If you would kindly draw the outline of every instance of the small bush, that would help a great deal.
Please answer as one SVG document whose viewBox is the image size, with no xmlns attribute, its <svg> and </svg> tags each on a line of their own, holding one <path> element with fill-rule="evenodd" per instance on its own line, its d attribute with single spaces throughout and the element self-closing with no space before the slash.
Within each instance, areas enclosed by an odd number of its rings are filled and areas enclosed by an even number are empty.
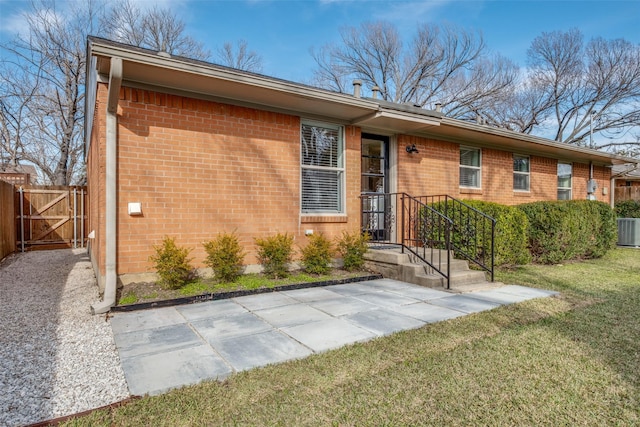
<svg viewBox="0 0 640 427">
<path fill-rule="evenodd" d="M 345 231 L 337 242 L 337 250 L 343 260 L 343 268 L 348 271 L 354 271 L 362 268 L 364 264 L 364 255 L 368 249 L 368 244 L 370 237 L 368 233 L 363 233 L 357 232 L 349 233 Z"/>
<path fill-rule="evenodd" d="M 640 201 L 627 200 L 625 201 L 620 201 L 615 204 L 615 212 L 618 218 L 640 218 Z"/>
<path fill-rule="evenodd" d="M 149 257 L 150 261 L 154 263 L 155 269 L 160 279 L 160 285 L 170 289 L 177 289 L 181 287 L 194 277 L 194 270 L 191 264 L 192 258 L 187 257 L 192 249 L 177 246 L 175 242 L 175 238 L 164 237 L 162 244 L 158 246 L 153 246 L 155 253 Z"/>
<path fill-rule="evenodd" d="M 215 239 L 203 243 L 204 248 L 207 255 L 206 259 L 204 263 L 213 270 L 215 278 L 222 282 L 235 282 L 241 274 L 243 262 L 245 254 L 235 233 L 223 233 L 218 235 Z"/>
<path fill-rule="evenodd" d="M 321 233 L 309 235 L 309 242 L 301 251 L 302 260 L 301 261 L 305 271 L 311 274 L 325 274 L 331 269 L 330 264 L 333 250 L 331 241 Z"/>
<path fill-rule="evenodd" d="M 264 238 L 256 238 L 255 241 L 258 247 L 257 252 L 257 256 L 264 269 L 264 273 L 268 276 L 276 279 L 288 276 L 288 264 L 291 262 L 294 250 L 293 247 L 293 236 L 286 233 L 283 234 L 279 233 L 276 235 Z"/>
<path fill-rule="evenodd" d="M 610 249 L 614 247 L 617 237 L 617 227 L 614 213 L 610 206 L 602 202 L 581 200 L 568 201 L 538 202 L 517 206 L 527 215 L 529 222 L 528 234 L 530 251 L 535 261 L 548 264 L 558 263 L 566 260 L 601 257 Z"/>
</svg>

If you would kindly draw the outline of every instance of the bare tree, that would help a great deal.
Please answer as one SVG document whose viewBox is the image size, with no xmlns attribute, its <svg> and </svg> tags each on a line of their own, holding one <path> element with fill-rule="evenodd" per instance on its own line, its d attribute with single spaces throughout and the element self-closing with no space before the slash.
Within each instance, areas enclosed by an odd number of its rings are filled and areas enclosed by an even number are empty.
<svg viewBox="0 0 640 427">
<path fill-rule="evenodd" d="M 43 0 L 33 3 L 30 11 L 25 14 L 27 24 L 26 33 L 17 35 L 13 41 L 1 47 L 9 54 L 2 56 L 3 76 L 0 97 L 2 101 L 3 146 L 12 147 L 14 159 L 33 163 L 40 169 L 45 180 L 56 185 L 66 185 L 81 179 L 76 173 L 81 162 L 84 90 L 85 54 L 86 35 L 93 31 L 98 11 L 92 2 L 69 2 L 63 15 L 57 8 L 54 1 Z"/>
<path fill-rule="evenodd" d="M 122 0 L 115 3 L 101 21 L 107 37 L 116 41 L 137 46 L 195 59 L 206 60 L 210 57 L 210 52 L 205 49 L 202 43 L 185 34 L 185 23 L 177 18 L 173 11 L 155 6 L 149 10 L 142 10 L 133 0 Z"/>
<path fill-rule="evenodd" d="M 501 92 L 510 90 L 513 82 L 517 76 L 517 68 L 512 62 L 498 56 L 490 61 L 484 56 L 484 43 L 481 36 L 452 26 L 425 24 L 418 28 L 416 35 L 405 48 L 396 28 L 391 24 L 384 22 L 364 23 L 360 28 L 347 28 L 341 31 L 342 42 L 341 46 L 326 46 L 312 53 L 317 64 L 313 82 L 323 87 L 343 92 L 347 91 L 349 81 L 355 78 L 362 79 L 367 87 L 378 86 L 383 99 L 394 102 L 426 105 L 441 102 L 445 113 L 449 116 L 463 118 L 476 114 L 497 97 L 503 97 Z"/>
<path fill-rule="evenodd" d="M 247 42 L 244 40 L 239 40 L 235 48 L 231 42 L 225 42 L 223 46 L 217 50 L 217 58 L 221 64 L 227 66 L 242 70 L 256 72 L 262 72 L 262 57 L 254 51 L 249 51 Z"/>
<path fill-rule="evenodd" d="M 556 141 L 618 151 L 627 148 L 627 152 L 633 152 L 633 146 L 637 145 L 637 138 L 630 134 L 640 126 L 640 46 L 621 39 L 611 40 L 596 38 L 585 44 L 580 30 L 574 29 L 569 31 L 545 33 L 535 39 L 528 51 L 529 71 L 518 91 L 503 103 L 502 115 L 492 110 L 493 117 L 497 123 L 526 133 L 551 134 Z M 594 133 L 611 138 L 618 138 L 627 134 L 627 142 L 617 142 L 596 144 L 591 137 Z"/>
</svg>

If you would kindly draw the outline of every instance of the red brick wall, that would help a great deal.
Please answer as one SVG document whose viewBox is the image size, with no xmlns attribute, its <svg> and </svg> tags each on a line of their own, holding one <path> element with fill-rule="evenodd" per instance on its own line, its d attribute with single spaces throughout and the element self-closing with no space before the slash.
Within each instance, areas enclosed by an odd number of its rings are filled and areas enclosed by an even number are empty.
<svg viewBox="0 0 640 427">
<path fill-rule="evenodd" d="M 360 130 L 352 127 L 345 128 L 346 159 L 348 172 L 346 176 L 347 216 L 300 217 L 300 117 L 128 88 L 121 90 L 118 138 L 118 274 L 152 271 L 148 256 L 165 235 L 175 236 L 178 244 L 193 248 L 194 263 L 200 267 L 205 256 L 201 243 L 214 237 L 220 232 L 236 232 L 249 252 L 244 262 L 255 263 L 254 238 L 281 232 L 293 233 L 297 245 L 304 245 L 306 228 L 334 237 L 343 229 L 357 230 L 359 226 L 359 190 Z M 131 216 L 126 212 L 129 202 L 141 202 L 143 216 Z"/>
<path fill-rule="evenodd" d="M 105 114 L 108 91 L 106 85 L 99 84 L 97 90 L 96 105 L 89 150 L 87 154 L 87 173 L 88 205 L 88 232 L 93 231 L 95 237 L 89 240 L 89 248 L 99 282 L 102 287 L 105 272 L 104 257 L 105 250 L 103 237 L 105 228 L 105 184 L 106 156 Z"/>
<path fill-rule="evenodd" d="M 248 252 L 245 263 L 256 263 L 254 238 L 287 231 L 295 236 L 296 247 L 306 244 L 305 230 L 323 232 L 332 239 L 344 230 L 357 231 L 360 226 L 360 127 L 345 126 L 345 187 L 346 215 L 312 216 L 300 215 L 300 117 L 124 87 L 121 91 L 118 113 L 118 227 L 117 256 L 118 274 L 150 272 L 154 269 L 148 259 L 164 236 L 175 236 L 178 244 L 193 248 L 194 265 L 201 267 L 205 256 L 201 242 L 214 238 L 220 232 L 236 232 Z M 481 199 L 507 204 L 516 204 L 539 200 L 555 200 L 557 192 L 557 160 L 531 156 L 531 191 L 522 193 L 512 191 L 512 153 L 490 149 L 482 149 L 482 190 L 460 189 L 459 184 L 459 144 L 403 135 L 398 135 L 398 191 L 416 195 L 448 194 L 455 197 Z M 93 259 L 98 261 L 100 275 L 104 274 L 105 109 L 107 92 L 106 85 L 99 85 L 91 146 L 87 157 L 90 205 L 90 229 L 96 233 L 91 249 Z M 585 199 L 589 165 L 574 164 L 574 199 Z M 596 167 L 594 171 L 599 187 L 597 193 L 599 200 L 608 201 L 608 196 L 602 196 L 602 188 L 609 185 L 609 169 Z M 142 216 L 129 216 L 127 210 L 129 202 L 142 203 Z M 416 154 L 406 154 L 405 145 L 415 144 L 420 152 Z"/>
<path fill-rule="evenodd" d="M 483 200 L 512 205 L 536 201 L 557 199 L 557 160 L 530 155 L 530 192 L 513 191 L 513 153 L 499 150 L 482 148 L 482 178 L 481 189 L 460 188 L 459 183 L 459 144 L 405 135 L 399 135 L 397 144 L 398 166 L 398 191 L 414 195 L 434 195 L 447 194 L 457 198 Z M 586 188 L 589 177 L 589 164 L 573 163 L 573 199 L 586 199 L 587 195 Z M 609 203 L 609 195 L 602 195 L 602 189 L 609 186 L 610 169 L 602 167 L 594 167 L 594 177 L 599 185 L 596 194 L 598 200 Z M 420 153 L 407 154 L 405 147 L 414 143 Z"/>
</svg>

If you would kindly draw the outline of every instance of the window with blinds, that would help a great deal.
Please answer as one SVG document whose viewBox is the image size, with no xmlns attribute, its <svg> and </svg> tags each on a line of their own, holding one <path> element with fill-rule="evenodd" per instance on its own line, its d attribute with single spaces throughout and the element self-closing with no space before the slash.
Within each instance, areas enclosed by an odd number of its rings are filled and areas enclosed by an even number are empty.
<svg viewBox="0 0 640 427">
<path fill-rule="evenodd" d="M 557 169 L 558 181 L 558 187 L 557 194 L 558 200 L 572 200 L 572 164 L 564 163 L 558 163 Z"/>
<path fill-rule="evenodd" d="M 516 191 L 530 191 L 530 160 L 528 156 L 519 155 L 513 154 L 513 189 Z"/>
<path fill-rule="evenodd" d="M 460 150 L 460 175 L 459 184 L 461 187 L 476 188 L 481 188 L 481 151 L 479 148 L 461 147 Z"/>
<path fill-rule="evenodd" d="M 323 124 L 303 123 L 301 127 L 301 205 L 302 213 L 343 213 L 343 183 L 344 179 L 343 142 L 341 127 Z"/>
</svg>

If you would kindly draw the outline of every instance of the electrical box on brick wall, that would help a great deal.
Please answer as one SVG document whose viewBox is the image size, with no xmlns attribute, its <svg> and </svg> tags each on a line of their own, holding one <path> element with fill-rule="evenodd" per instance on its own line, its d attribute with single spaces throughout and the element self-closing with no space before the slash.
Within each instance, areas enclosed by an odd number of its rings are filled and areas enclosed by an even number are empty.
<svg viewBox="0 0 640 427">
<path fill-rule="evenodd" d="M 128 214 L 132 216 L 137 216 L 142 215 L 141 204 L 142 203 L 136 202 L 132 203 L 128 203 Z"/>
<path fill-rule="evenodd" d="M 589 179 L 587 183 L 587 193 L 591 194 L 595 193 L 597 188 L 597 184 L 596 180 L 592 179 Z"/>
</svg>

